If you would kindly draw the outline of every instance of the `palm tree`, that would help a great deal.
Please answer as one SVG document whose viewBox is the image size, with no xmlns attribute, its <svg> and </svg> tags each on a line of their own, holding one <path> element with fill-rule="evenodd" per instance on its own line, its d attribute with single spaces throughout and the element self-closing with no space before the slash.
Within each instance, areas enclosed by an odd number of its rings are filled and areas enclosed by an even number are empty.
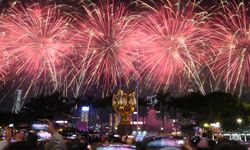
<svg viewBox="0 0 250 150">
<path fill-rule="evenodd" d="M 156 100 L 157 98 L 157 102 L 155 106 L 156 110 L 160 111 L 160 116 L 162 120 L 162 127 L 166 126 L 165 125 L 165 113 L 167 110 L 167 103 L 171 97 L 169 92 L 165 92 L 161 91 L 158 93 L 157 92 Z"/>
</svg>

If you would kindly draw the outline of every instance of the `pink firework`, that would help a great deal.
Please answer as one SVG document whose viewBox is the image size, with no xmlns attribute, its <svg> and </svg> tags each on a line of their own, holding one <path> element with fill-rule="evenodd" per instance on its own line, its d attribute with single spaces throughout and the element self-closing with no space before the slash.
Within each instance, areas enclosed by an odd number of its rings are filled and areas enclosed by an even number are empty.
<svg viewBox="0 0 250 150">
<path fill-rule="evenodd" d="M 7 80 L 8 79 L 7 76 L 9 71 L 8 64 L 8 56 L 5 50 L 1 49 L 0 50 L 0 85 L 4 84 Z"/>
<path fill-rule="evenodd" d="M 115 1 L 104 0 L 96 4 L 92 3 L 88 5 L 84 5 L 84 14 L 80 22 L 77 23 L 81 26 L 77 28 L 78 30 L 78 34 L 77 38 L 80 42 L 82 47 L 79 52 L 82 59 L 78 59 L 77 65 L 79 68 L 75 78 L 76 86 L 76 95 L 81 94 L 82 86 L 90 87 L 93 86 L 101 88 L 105 94 L 111 91 L 119 85 L 119 83 L 129 83 L 130 78 L 135 76 L 136 74 L 135 64 L 137 60 L 136 57 L 137 51 L 133 48 L 135 40 L 133 40 L 135 35 L 134 32 L 135 26 L 137 22 L 136 19 L 137 17 L 130 14 L 126 9 L 124 4 L 115 5 Z"/>
<path fill-rule="evenodd" d="M 5 57 L 6 59 L 5 54 L 6 54 L 3 45 L 2 47 L 3 43 L 3 36 L 5 35 L 4 32 L 0 32 L 0 85 L 2 82 L 3 84 L 6 78 L 6 62 Z"/>
<path fill-rule="evenodd" d="M 207 49 L 208 37 L 208 29 L 205 24 L 205 12 L 195 13 L 196 4 L 190 1 L 186 3 L 175 3 L 175 1 L 171 2 L 166 0 L 161 8 L 154 8 L 142 2 L 144 6 L 146 6 L 154 11 L 147 13 L 141 23 L 142 32 L 145 32 L 145 37 L 142 41 L 144 45 L 142 48 L 141 73 L 148 82 L 149 87 L 153 85 L 158 89 L 163 86 L 166 89 L 178 85 L 179 88 L 185 88 L 185 84 L 192 79 L 197 85 L 199 90 L 204 94 L 203 82 L 200 78 L 200 70 L 203 64 L 207 52 L 203 49 Z"/>
<path fill-rule="evenodd" d="M 223 1 L 221 9 L 217 15 L 215 20 L 217 33 L 216 33 L 219 40 L 214 44 L 217 46 L 218 51 L 218 55 L 216 58 L 213 68 L 214 72 L 225 81 L 226 86 L 226 92 L 228 91 L 235 92 L 238 86 L 239 88 L 238 93 L 241 94 L 241 91 L 244 84 L 250 85 L 250 19 L 247 13 L 249 4 L 246 4 L 242 2 L 239 4 L 233 1 Z"/>
<path fill-rule="evenodd" d="M 6 77 L 10 74 L 8 74 L 9 72 L 9 55 L 6 50 L 4 46 L 5 44 L 4 38 L 5 34 L 1 28 L 0 31 L 1 29 L 0 36 L 0 85 L 5 84 L 5 82 L 10 78 Z"/>
<path fill-rule="evenodd" d="M 42 7 L 38 4 L 34 4 L 29 6 L 17 5 L 7 10 L 3 15 L 0 21 L 0 28 L 3 29 L 5 35 L 3 38 L 4 43 L 2 47 L 6 49 L 11 58 L 10 63 L 15 70 L 14 74 L 23 81 L 19 82 L 29 83 L 27 90 L 27 93 L 34 84 L 42 88 L 45 82 L 47 87 L 51 87 L 50 90 L 58 89 L 61 82 L 67 76 L 65 72 L 66 65 L 70 62 L 67 56 L 72 53 L 72 44 L 68 42 L 67 37 L 68 39 L 69 18 L 63 16 L 56 6 L 50 6 Z M 43 88 L 38 90 L 44 90 Z"/>
</svg>

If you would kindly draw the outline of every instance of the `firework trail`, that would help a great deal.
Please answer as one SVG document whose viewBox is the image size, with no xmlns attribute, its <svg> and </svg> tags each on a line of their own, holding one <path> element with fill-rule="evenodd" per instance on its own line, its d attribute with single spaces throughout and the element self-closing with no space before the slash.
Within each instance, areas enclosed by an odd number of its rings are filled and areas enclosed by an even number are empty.
<svg viewBox="0 0 250 150">
<path fill-rule="evenodd" d="M 192 79 L 196 84 L 201 92 L 205 95 L 205 91 L 203 87 L 203 82 L 200 78 L 200 72 L 206 56 L 206 51 L 203 50 L 208 47 L 206 44 L 209 39 L 207 33 L 208 29 L 205 24 L 206 12 L 195 13 L 194 10 L 198 6 L 190 1 L 185 4 L 179 2 L 177 3 L 168 1 L 164 1 L 162 8 L 155 8 L 141 1 L 144 6 L 154 11 L 150 13 L 146 13 L 145 18 L 141 23 L 142 29 L 145 34 L 143 41 L 145 47 L 143 47 L 143 54 L 141 62 L 141 73 L 148 82 L 149 87 L 153 85 L 159 89 L 163 84 L 165 89 L 168 89 L 172 85 L 179 85 L 179 88 L 184 86 L 186 81 Z"/>
<path fill-rule="evenodd" d="M 0 32 L 0 85 L 5 83 L 6 79 L 7 72 L 8 60 L 7 54 L 3 46 L 2 47 L 3 43 L 4 43 L 3 38 L 5 34 L 4 32 Z"/>
<path fill-rule="evenodd" d="M 219 40 L 215 44 L 218 50 L 218 56 L 217 56 L 213 67 L 213 71 L 217 74 L 217 76 L 221 77 L 225 83 L 226 86 L 225 91 L 234 93 L 239 86 L 239 95 L 241 95 L 243 85 L 245 84 L 250 85 L 250 24 L 249 19 L 247 12 L 249 4 L 243 3 L 244 2 L 239 3 L 239 4 L 233 1 L 222 1 L 222 5 L 221 8 L 215 17 L 216 27 L 217 32 L 216 33 Z"/>
<path fill-rule="evenodd" d="M 80 41 L 82 48 L 80 49 L 79 56 L 83 59 L 77 59 L 77 66 L 78 70 L 76 74 L 74 82 L 76 87 L 75 95 L 82 94 L 84 85 L 86 89 L 94 86 L 102 89 L 105 95 L 107 94 L 122 83 L 128 84 L 131 77 L 135 76 L 136 72 L 137 72 L 134 65 L 137 61 L 135 56 L 137 52 L 134 48 L 134 38 L 137 34 L 134 34 L 135 27 L 137 23 L 137 16 L 131 15 L 126 9 L 125 5 L 121 4 L 117 5 L 114 1 L 104 0 L 97 4 L 92 3 L 90 4 L 86 4 L 83 6 L 84 10 L 84 14 L 80 22 L 78 22 L 79 26 L 78 28 L 78 33 L 76 37 Z"/>
<path fill-rule="evenodd" d="M 5 50 L 1 49 L 0 50 L 0 85 L 5 84 L 6 81 L 8 80 L 7 77 L 9 70 L 8 60 L 8 56 Z"/>
<path fill-rule="evenodd" d="M 30 89 L 36 89 L 32 86 L 38 87 L 37 91 L 42 91 L 46 83 L 46 88 L 53 90 L 59 90 L 59 86 L 64 80 L 66 75 L 65 67 L 70 62 L 67 57 L 72 51 L 72 44 L 68 42 L 67 38 L 68 36 L 67 32 L 69 27 L 69 18 L 65 17 L 57 8 L 57 6 L 50 6 L 42 7 L 37 3 L 32 5 L 26 6 L 18 4 L 7 10 L 3 15 L 0 22 L 0 28 L 3 29 L 5 35 L 3 38 L 4 44 L 2 45 L 7 51 L 10 56 L 10 63 L 15 71 L 13 74 L 20 79 L 20 87 L 23 83 L 27 89 L 26 95 L 29 93 Z"/>
</svg>

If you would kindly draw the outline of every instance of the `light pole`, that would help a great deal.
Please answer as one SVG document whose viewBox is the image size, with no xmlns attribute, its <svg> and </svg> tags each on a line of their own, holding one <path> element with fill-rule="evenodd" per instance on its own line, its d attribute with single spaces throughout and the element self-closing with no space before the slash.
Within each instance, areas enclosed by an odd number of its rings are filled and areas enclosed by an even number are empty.
<svg viewBox="0 0 250 150">
<path fill-rule="evenodd" d="M 242 120 L 243 119 L 239 118 L 236 120 L 239 125 L 240 138 L 240 140 L 242 135 L 241 134 L 241 128 Z"/>
<path fill-rule="evenodd" d="M 239 118 L 236 120 L 240 127 L 241 129 L 242 120 L 243 119 Z"/>
<path fill-rule="evenodd" d="M 176 137 L 177 135 L 177 123 L 176 125 L 177 121 L 177 120 L 174 119 L 172 122 L 174 123 L 175 133 Z"/>
</svg>

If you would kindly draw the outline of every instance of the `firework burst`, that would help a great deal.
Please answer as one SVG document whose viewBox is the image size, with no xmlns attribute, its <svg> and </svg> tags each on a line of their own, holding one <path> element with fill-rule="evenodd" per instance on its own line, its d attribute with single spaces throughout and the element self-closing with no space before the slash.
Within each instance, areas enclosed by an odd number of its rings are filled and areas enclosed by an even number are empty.
<svg viewBox="0 0 250 150">
<path fill-rule="evenodd" d="M 218 55 L 216 58 L 213 68 L 214 72 L 225 82 L 226 86 L 225 92 L 230 91 L 234 93 L 239 86 L 239 94 L 241 94 L 241 91 L 244 84 L 250 85 L 250 25 L 249 18 L 247 13 L 247 9 L 249 5 L 242 2 L 238 4 L 239 3 L 228 1 L 222 1 L 222 6 L 220 10 L 216 15 L 215 19 L 217 28 L 217 33 L 218 40 L 216 44 L 218 51 Z"/>
<path fill-rule="evenodd" d="M 97 4 L 98 5 L 92 3 L 89 5 L 83 5 L 85 14 L 82 18 L 80 22 L 78 22 L 79 25 L 77 38 L 80 42 L 82 47 L 79 53 L 82 59 L 78 59 L 77 65 L 78 70 L 75 78 L 76 88 L 76 95 L 82 94 L 81 93 L 83 85 L 87 87 L 95 86 L 101 88 L 105 94 L 111 91 L 121 83 L 125 83 L 128 84 L 131 77 L 132 77 L 136 74 L 136 70 L 134 64 L 136 60 L 135 54 L 137 54 L 137 52 L 133 47 L 135 41 L 133 40 L 135 35 L 133 31 L 137 22 L 136 20 L 136 16 L 130 14 L 126 9 L 124 4 L 115 5 L 115 1 L 104 0 Z"/>
<path fill-rule="evenodd" d="M 3 38 L 3 46 L 7 51 L 11 58 L 10 62 L 15 71 L 13 74 L 21 79 L 20 83 L 26 83 L 27 89 L 27 94 L 33 85 L 37 85 L 40 89 L 38 91 L 42 90 L 44 83 L 46 83 L 50 90 L 55 91 L 53 90 L 58 89 L 63 76 L 65 77 L 65 70 L 64 70 L 68 60 L 67 56 L 72 52 L 72 44 L 68 43 L 67 36 L 69 18 L 63 16 L 56 6 L 51 6 L 41 7 L 38 3 L 28 6 L 21 5 L 17 5 L 7 10 L 3 15 L 1 19 L 0 26 L 3 30 L 5 34 Z M 29 84 L 27 87 L 27 82 Z"/>
<path fill-rule="evenodd" d="M 200 79 L 200 69 L 202 66 L 207 52 L 203 50 L 208 46 L 206 44 L 208 40 L 207 31 L 204 20 L 206 12 L 194 13 L 196 7 L 196 3 L 188 2 L 187 4 L 170 2 L 171 1 L 165 1 L 162 7 L 156 9 L 142 2 L 141 3 L 154 11 L 146 14 L 145 19 L 141 23 L 142 29 L 145 34 L 143 41 L 145 47 L 142 47 L 142 49 L 141 72 L 148 82 L 149 87 L 153 85 L 159 89 L 163 84 L 165 89 L 169 89 L 169 86 L 178 85 L 183 88 L 188 80 L 190 79 L 194 80 L 200 91 L 204 94 L 203 83 Z"/>
</svg>

